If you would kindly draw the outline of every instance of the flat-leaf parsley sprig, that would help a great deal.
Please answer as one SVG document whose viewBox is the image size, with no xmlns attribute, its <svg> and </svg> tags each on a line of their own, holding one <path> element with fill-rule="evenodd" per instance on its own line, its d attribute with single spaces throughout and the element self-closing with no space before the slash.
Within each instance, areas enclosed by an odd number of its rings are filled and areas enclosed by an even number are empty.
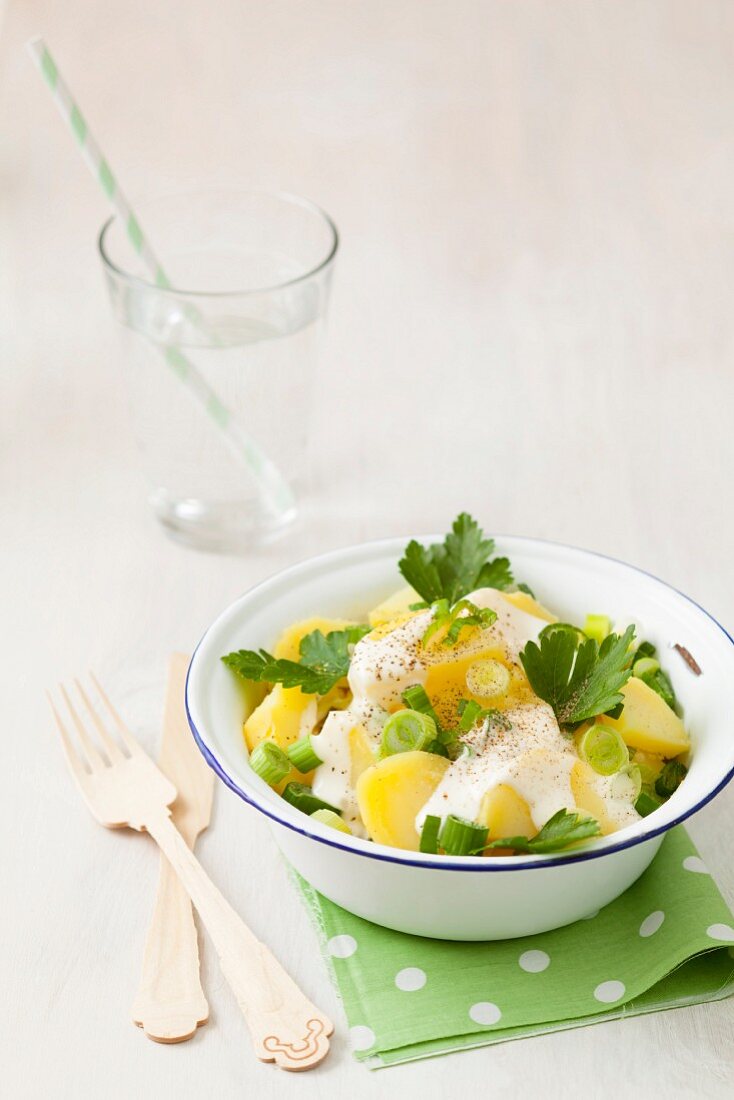
<svg viewBox="0 0 734 1100">
<path fill-rule="evenodd" d="M 550 630 L 541 634 L 540 643 L 528 642 L 519 656 L 533 691 L 552 707 L 560 726 L 568 729 L 600 714 L 618 713 L 624 698 L 620 691 L 630 677 L 629 651 L 635 632 L 631 625 L 623 635 L 609 634 L 600 645 L 592 638 L 583 639 L 570 630 Z"/>
<path fill-rule="evenodd" d="M 414 540 L 410 541 L 399 564 L 400 573 L 428 605 L 445 598 L 450 607 L 469 593 L 481 587 L 491 587 L 504 590 L 513 586 L 513 576 L 509 561 L 506 557 L 491 558 L 495 545 L 493 539 L 485 537 L 477 522 L 467 513 L 461 513 L 453 523 L 452 530 L 441 544 L 425 546 Z"/>
<path fill-rule="evenodd" d="M 221 658 L 223 662 L 243 679 L 256 682 L 279 683 L 287 688 L 298 687 L 307 694 L 325 695 L 348 673 L 353 647 L 371 628 L 365 625 L 358 625 L 344 630 L 332 631 L 325 635 L 319 630 L 312 631 L 301 640 L 299 648 L 301 656 L 300 662 L 276 658 L 266 650 L 241 650 L 230 653 Z"/>
<path fill-rule="evenodd" d="M 519 852 L 535 854 L 549 853 L 559 851 L 574 843 L 600 834 L 600 824 L 593 818 L 562 809 L 551 817 L 534 837 L 516 836 L 497 839 L 485 846 L 482 851 L 497 849 L 512 849 Z"/>
<path fill-rule="evenodd" d="M 425 648 L 437 633 L 445 629 L 441 644 L 449 647 L 457 644 L 462 629 L 486 629 L 495 623 L 498 614 L 491 608 L 480 608 L 470 600 L 463 598 L 450 607 L 447 599 L 440 599 L 431 604 L 432 620 L 422 637 L 422 644 Z"/>
</svg>

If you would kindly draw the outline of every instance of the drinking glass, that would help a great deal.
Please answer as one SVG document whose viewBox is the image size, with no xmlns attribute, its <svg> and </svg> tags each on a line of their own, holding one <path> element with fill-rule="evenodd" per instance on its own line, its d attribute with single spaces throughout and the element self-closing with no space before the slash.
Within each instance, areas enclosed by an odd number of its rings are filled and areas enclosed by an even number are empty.
<svg viewBox="0 0 734 1100">
<path fill-rule="evenodd" d="M 293 520 L 308 477 L 309 406 L 338 242 L 336 226 L 322 210 L 306 200 L 283 193 L 208 190 L 169 195 L 139 204 L 136 211 L 165 270 L 151 276 L 129 227 L 114 215 L 102 228 L 98 244 L 114 314 L 120 323 L 123 368 L 129 384 L 133 422 L 155 515 L 171 536 L 199 549 L 237 550 L 277 537 Z M 273 492 L 274 478 L 283 492 Z"/>
</svg>

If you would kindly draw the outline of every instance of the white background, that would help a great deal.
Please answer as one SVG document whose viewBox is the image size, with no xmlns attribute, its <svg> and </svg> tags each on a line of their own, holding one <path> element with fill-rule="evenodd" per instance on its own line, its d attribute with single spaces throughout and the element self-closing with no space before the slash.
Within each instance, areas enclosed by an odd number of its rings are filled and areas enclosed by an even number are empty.
<svg viewBox="0 0 734 1100">
<path fill-rule="evenodd" d="M 0 445 L 3 731 L 0 806 L 5 828 L 0 915 L 3 1095 L 10 1097 L 442 1097 L 480 1089 L 490 1097 L 637 1097 L 649 1088 L 670 1097 L 730 1095 L 734 1006 L 722 1003 L 594 1027 L 370 1074 L 347 1053 L 344 1022 L 304 913 L 292 895 L 264 823 L 219 788 L 213 824 L 198 848 L 203 862 L 232 902 L 339 1025 L 332 1055 L 318 1072 L 291 1078 L 253 1062 L 242 1022 L 205 943 L 205 981 L 213 1018 L 191 1043 L 169 1048 L 151 1044 L 128 1022 L 157 870 L 150 841 L 96 828 L 69 782 L 41 689 L 92 665 L 151 749 L 156 745 L 167 652 L 191 648 L 214 615 L 252 583 L 302 556 L 369 537 L 443 528 L 460 508 L 473 510 L 490 530 L 538 535 L 602 550 L 645 567 L 687 592 L 732 627 L 732 279 L 734 275 L 734 7 L 725 0 L 452 1 L 416 0 L 116 0 L 9 0 L 0 43 Z M 26 37 L 44 32 L 114 164 L 134 194 L 192 181 L 279 186 L 309 195 L 331 211 L 342 233 L 329 340 L 309 431 L 319 477 L 303 530 L 276 548 L 242 557 L 201 556 L 166 542 L 149 516 L 125 413 L 123 373 L 93 246 L 106 209 L 21 46 Z M 690 828 L 730 903 L 734 898 L 732 794 L 727 791 Z"/>
</svg>

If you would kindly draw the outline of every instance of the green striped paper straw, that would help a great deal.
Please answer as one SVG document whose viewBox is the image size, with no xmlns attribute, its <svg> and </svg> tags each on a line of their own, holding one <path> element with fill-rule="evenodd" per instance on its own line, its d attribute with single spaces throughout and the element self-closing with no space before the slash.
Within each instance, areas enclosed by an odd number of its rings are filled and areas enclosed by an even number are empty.
<svg viewBox="0 0 734 1100">
<path fill-rule="evenodd" d="M 27 47 L 38 67 L 64 120 L 76 138 L 82 157 L 114 208 L 134 249 L 140 256 L 158 286 L 165 289 L 171 286 L 164 269 L 152 249 L 141 225 L 101 150 L 48 49 L 42 37 L 36 37 L 28 42 Z M 282 518 L 295 511 L 295 501 L 292 491 L 275 464 L 256 442 L 242 427 L 190 359 L 179 348 L 169 347 L 162 351 L 166 363 L 221 431 L 231 450 L 246 465 L 253 477 L 264 504 L 275 517 Z"/>
</svg>

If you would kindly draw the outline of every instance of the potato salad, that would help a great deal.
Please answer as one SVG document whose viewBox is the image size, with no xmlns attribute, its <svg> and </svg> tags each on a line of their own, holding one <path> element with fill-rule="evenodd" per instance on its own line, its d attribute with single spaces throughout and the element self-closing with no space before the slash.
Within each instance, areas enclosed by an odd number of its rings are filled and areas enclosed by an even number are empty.
<svg viewBox="0 0 734 1100">
<path fill-rule="evenodd" d="M 513 573 L 508 559 L 493 556 L 494 544 L 466 513 L 459 516 L 443 543 L 427 546 L 410 541 L 398 566 L 406 584 L 367 614 L 365 623 L 314 618 L 291 625 L 270 650 L 239 650 L 222 658 L 237 676 L 262 685 L 265 695 L 243 723 L 250 766 L 290 804 L 327 827 L 394 848 L 451 856 L 509 856 L 576 848 L 596 836 L 610 834 L 655 811 L 685 778 L 689 740 L 671 682 L 651 643 L 636 638 L 634 626 L 616 626 L 604 614 L 590 613 L 583 624 L 560 622 Z"/>
</svg>

